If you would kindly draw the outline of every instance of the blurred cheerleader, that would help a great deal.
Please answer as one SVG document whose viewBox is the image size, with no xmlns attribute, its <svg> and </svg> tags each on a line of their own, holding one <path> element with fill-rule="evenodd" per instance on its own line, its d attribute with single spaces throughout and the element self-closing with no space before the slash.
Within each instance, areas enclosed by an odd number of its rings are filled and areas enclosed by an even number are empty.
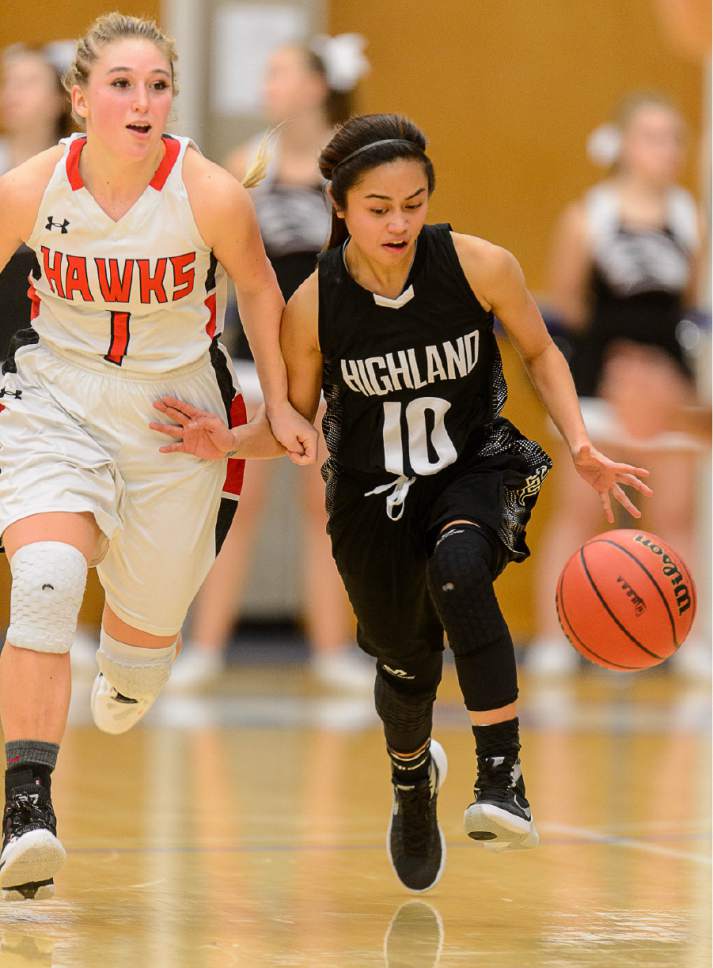
<svg viewBox="0 0 713 968">
<path fill-rule="evenodd" d="M 290 44 L 277 48 L 269 58 L 264 84 L 264 114 L 273 132 L 265 179 L 251 192 L 265 247 L 286 301 L 314 269 L 317 257 L 330 233 L 330 212 L 317 159 L 334 132 L 334 127 L 352 114 L 352 91 L 369 66 L 363 54 L 364 38 L 352 33 L 333 37 L 318 36 L 308 44 Z M 230 531 L 220 554 L 194 606 L 191 641 L 178 662 L 171 681 L 171 689 L 198 689 L 218 677 L 224 667 L 227 645 L 248 572 L 248 563 L 243 556 L 251 554 L 269 490 L 269 480 L 278 467 L 270 462 L 250 461 L 241 498 L 241 527 Z M 351 644 L 347 601 L 332 558 L 326 531 L 323 484 L 317 464 L 299 476 L 299 496 L 305 520 L 303 539 L 305 557 L 303 595 L 307 639 L 311 645 L 313 671 L 325 685 L 341 688 L 371 689 L 373 676 Z M 235 316 L 237 328 L 236 369 L 251 417 L 262 400 L 250 348 Z M 240 180 L 253 162 L 266 136 L 263 132 L 235 150 L 225 165 Z"/>
</svg>

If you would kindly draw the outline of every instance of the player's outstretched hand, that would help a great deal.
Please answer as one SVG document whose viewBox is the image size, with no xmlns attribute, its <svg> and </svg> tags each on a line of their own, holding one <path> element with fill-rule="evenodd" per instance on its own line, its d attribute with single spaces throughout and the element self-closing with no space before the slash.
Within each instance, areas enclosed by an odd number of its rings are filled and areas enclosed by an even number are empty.
<svg viewBox="0 0 713 968">
<path fill-rule="evenodd" d="M 286 449 L 288 457 L 295 465 L 307 465 L 315 462 L 317 455 L 317 432 L 313 425 L 296 411 L 286 400 L 284 403 L 269 411 L 268 417 L 272 432 L 277 441 Z"/>
<path fill-rule="evenodd" d="M 158 448 L 163 453 L 179 452 L 188 453 L 203 459 L 221 459 L 229 455 L 249 459 L 267 459 L 282 456 L 285 451 L 275 438 L 265 415 L 264 406 L 260 406 L 250 422 L 229 430 L 224 419 L 172 397 L 163 397 L 154 403 L 154 407 L 175 423 L 155 422 L 148 424 L 152 429 L 172 438 L 174 443 Z"/>
<path fill-rule="evenodd" d="M 649 486 L 639 478 L 650 475 L 647 469 L 613 461 L 588 444 L 581 447 L 573 456 L 574 465 L 580 476 L 598 492 L 608 523 L 614 524 L 614 517 L 611 501 L 612 496 L 633 518 L 641 518 L 641 512 L 636 508 L 622 488 L 622 484 L 631 487 L 648 497 L 654 493 Z"/>
<path fill-rule="evenodd" d="M 172 397 L 166 396 L 154 402 L 154 407 L 167 417 L 173 423 L 157 422 L 150 422 L 150 428 L 172 438 L 174 442 L 158 448 L 163 453 L 179 452 L 191 454 L 197 457 L 210 460 L 225 458 L 226 454 L 236 447 L 235 437 L 222 418 Z"/>
</svg>

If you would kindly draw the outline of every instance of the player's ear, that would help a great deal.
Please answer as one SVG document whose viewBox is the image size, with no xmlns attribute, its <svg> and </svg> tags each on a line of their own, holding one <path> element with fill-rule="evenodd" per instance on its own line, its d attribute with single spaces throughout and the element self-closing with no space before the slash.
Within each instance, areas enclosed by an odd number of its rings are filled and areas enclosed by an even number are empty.
<svg viewBox="0 0 713 968">
<path fill-rule="evenodd" d="M 72 112 L 74 116 L 84 119 L 88 118 L 88 109 L 86 97 L 84 89 L 79 85 L 74 85 L 71 90 L 71 98 Z"/>
<path fill-rule="evenodd" d="M 338 218 L 343 219 L 345 218 L 345 212 L 340 208 L 335 200 L 332 192 L 331 185 L 327 185 L 326 192 L 328 198 L 331 204 L 333 212 Z"/>
</svg>

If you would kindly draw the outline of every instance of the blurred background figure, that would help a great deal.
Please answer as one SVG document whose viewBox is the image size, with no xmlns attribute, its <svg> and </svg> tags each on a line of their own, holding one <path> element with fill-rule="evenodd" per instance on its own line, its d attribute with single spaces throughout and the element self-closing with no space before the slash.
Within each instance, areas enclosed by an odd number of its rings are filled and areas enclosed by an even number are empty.
<svg viewBox="0 0 713 968">
<path fill-rule="evenodd" d="M 0 175 L 20 164 L 35 154 L 54 145 L 72 130 L 69 102 L 60 80 L 71 58 L 72 45 L 67 42 L 58 42 L 41 47 L 13 44 L 3 51 L 0 60 L 0 126 L 4 134 L 0 138 Z M 29 325 L 31 304 L 28 298 L 28 278 L 35 264 L 34 254 L 23 244 L 0 274 L 0 360 L 5 358 L 10 340 L 14 332 Z"/>
<path fill-rule="evenodd" d="M 319 37 L 309 44 L 289 44 L 277 48 L 269 58 L 263 89 L 265 117 L 272 132 L 268 136 L 270 156 L 265 179 L 252 193 L 265 246 L 286 301 L 315 268 L 317 256 L 329 235 L 330 212 L 316 160 L 336 125 L 351 115 L 351 92 L 368 66 L 362 52 L 363 40 L 355 34 L 336 37 Z M 323 484 L 319 462 L 295 475 L 295 495 L 303 508 L 303 564 L 294 563 L 303 576 L 304 621 L 314 674 L 323 684 L 339 688 L 371 689 L 374 674 L 352 643 L 350 612 L 327 539 Z M 171 678 L 172 690 L 200 688 L 216 678 L 225 666 L 226 654 L 276 465 L 273 461 L 249 461 L 236 526 L 231 529 L 220 554 L 193 607 L 190 637 Z M 233 326 L 225 326 L 250 417 L 262 400 L 250 349 L 233 306 Z M 241 180 L 266 135 L 260 134 L 232 152 L 225 165 Z"/>
<path fill-rule="evenodd" d="M 683 120 L 673 103 L 661 94 L 635 93 L 623 100 L 614 123 L 599 127 L 590 138 L 588 148 L 592 159 L 611 168 L 609 176 L 564 210 L 556 230 L 551 258 L 550 295 L 552 311 L 566 331 L 572 368 L 585 420 L 594 441 L 650 469 L 654 496 L 645 501 L 643 527 L 665 537 L 696 572 L 697 552 L 694 540 L 696 458 L 705 445 L 705 431 L 697 430 L 696 405 L 693 358 L 699 341 L 697 327 L 684 315 L 695 306 L 701 230 L 695 202 L 677 183 L 683 163 L 686 135 Z M 576 653 L 564 642 L 551 601 L 558 574 L 568 556 L 589 537 L 602 530 L 601 507 L 584 489 L 563 458 L 557 464 L 555 515 L 551 518 L 540 549 L 537 587 L 538 634 L 531 646 L 529 670 L 542 674 L 564 673 L 577 663 Z M 710 670 L 710 648 L 691 640 L 676 659 L 698 674 Z"/>
</svg>

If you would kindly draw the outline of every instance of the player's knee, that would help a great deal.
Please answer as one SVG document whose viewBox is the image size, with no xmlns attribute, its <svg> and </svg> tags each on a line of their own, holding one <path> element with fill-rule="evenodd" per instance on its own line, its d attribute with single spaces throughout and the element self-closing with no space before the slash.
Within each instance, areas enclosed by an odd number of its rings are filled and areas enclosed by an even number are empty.
<svg viewBox="0 0 713 968">
<path fill-rule="evenodd" d="M 374 692 L 375 706 L 377 713 L 384 723 L 388 724 L 392 731 L 408 734 L 419 728 L 430 719 L 440 677 L 440 666 L 437 674 L 419 688 L 414 688 L 414 680 L 408 680 L 394 676 L 390 668 L 382 668 L 381 661 L 377 667 Z"/>
<path fill-rule="evenodd" d="M 444 530 L 437 541 L 428 563 L 427 577 L 429 593 L 445 629 L 452 650 L 456 656 L 465 655 L 486 647 L 495 639 L 507 637 L 508 633 L 492 585 L 502 566 L 503 554 L 488 535 L 475 525 L 458 524 Z"/>
<path fill-rule="evenodd" d="M 440 534 L 428 562 L 427 579 L 430 594 L 439 612 L 444 608 L 467 607 L 472 601 L 474 592 L 492 584 L 495 572 L 492 546 L 479 527 L 467 524 L 456 524 L 446 529 Z"/>
<path fill-rule="evenodd" d="M 113 638 L 102 628 L 97 659 L 100 670 L 110 684 L 122 695 L 135 699 L 153 699 L 158 695 L 170 676 L 171 667 L 176 655 L 177 641 L 163 648 L 147 648 L 129 645 Z"/>
<path fill-rule="evenodd" d="M 12 578 L 10 625 L 7 634 L 8 641 L 14 646 L 40 652 L 59 654 L 68 652 L 75 636 L 77 619 L 85 588 L 88 568 L 85 556 L 74 546 L 58 541 L 39 541 L 24 545 L 15 552 L 10 563 Z"/>
</svg>

